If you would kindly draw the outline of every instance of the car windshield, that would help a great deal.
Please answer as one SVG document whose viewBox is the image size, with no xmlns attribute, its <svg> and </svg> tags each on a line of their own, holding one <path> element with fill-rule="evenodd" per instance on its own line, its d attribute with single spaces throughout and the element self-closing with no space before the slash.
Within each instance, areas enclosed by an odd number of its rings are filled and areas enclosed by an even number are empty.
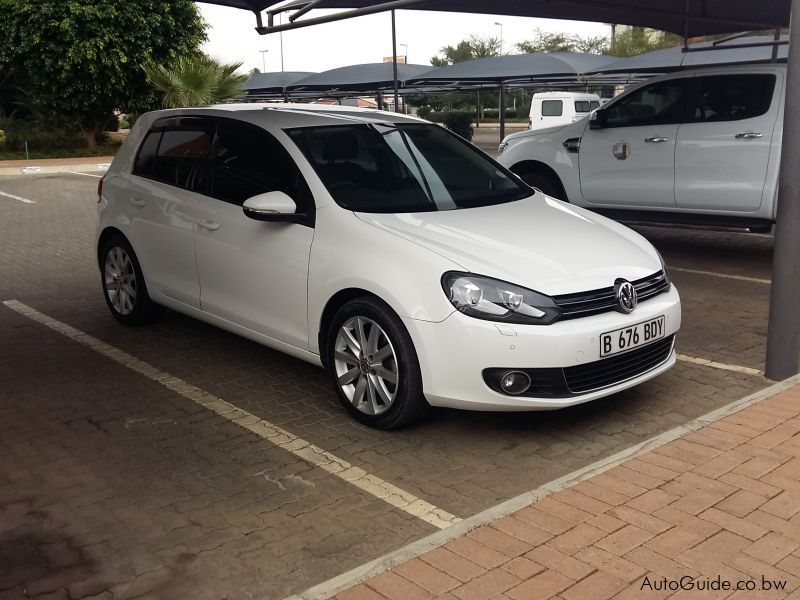
<svg viewBox="0 0 800 600">
<path fill-rule="evenodd" d="M 427 212 L 480 207 L 510 202 L 530 196 L 534 192 L 502 167 L 466 143 L 437 125 L 376 123 L 312 127 L 286 130 L 307 158 L 334 199 L 340 206 L 357 212 L 378 213 Z"/>
</svg>

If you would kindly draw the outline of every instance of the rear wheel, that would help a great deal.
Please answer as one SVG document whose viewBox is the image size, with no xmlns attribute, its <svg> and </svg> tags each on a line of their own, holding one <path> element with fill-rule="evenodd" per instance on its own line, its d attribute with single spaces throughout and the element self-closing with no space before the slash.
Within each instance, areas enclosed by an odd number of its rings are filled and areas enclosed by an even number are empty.
<svg viewBox="0 0 800 600">
<path fill-rule="evenodd" d="M 126 325 L 139 325 L 153 321 L 163 312 L 163 308 L 153 302 L 149 297 L 143 275 L 134 251 L 127 239 L 120 235 L 114 235 L 106 242 L 101 253 L 101 277 L 105 300 L 112 314 L 117 320 Z"/>
<path fill-rule="evenodd" d="M 546 174 L 533 172 L 535 173 L 524 173 L 520 175 L 520 178 L 532 187 L 534 187 L 542 191 L 546 195 L 562 200 L 566 200 L 566 199 L 558 182 L 551 176 Z"/>
<path fill-rule="evenodd" d="M 393 429 L 407 425 L 423 418 L 430 408 L 422 393 L 422 380 L 417 356 L 410 337 L 401 320 L 383 303 L 368 297 L 348 301 L 334 316 L 328 338 L 328 367 L 340 400 L 351 415 L 362 423 L 381 429 Z"/>
</svg>

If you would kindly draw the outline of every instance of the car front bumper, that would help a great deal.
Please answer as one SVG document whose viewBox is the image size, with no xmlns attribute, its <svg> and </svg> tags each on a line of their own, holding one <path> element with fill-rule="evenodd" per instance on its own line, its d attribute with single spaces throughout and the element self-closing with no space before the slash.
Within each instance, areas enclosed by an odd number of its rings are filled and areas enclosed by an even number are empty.
<svg viewBox="0 0 800 600">
<path fill-rule="evenodd" d="M 509 395 L 491 389 L 483 379 L 484 369 L 562 369 L 600 361 L 600 334 L 648 321 L 662 315 L 665 319 L 665 337 L 674 336 L 681 326 L 681 308 L 679 295 L 673 284 L 668 291 L 643 302 L 630 314 L 612 312 L 559 322 L 549 326 L 509 325 L 480 320 L 456 311 L 439 323 L 403 318 L 404 322 L 414 342 L 419 359 L 425 397 L 431 405 L 463 409 L 497 411 L 551 410 L 588 402 L 629 388 L 663 373 L 674 365 L 677 357 L 673 347 L 663 360 L 645 372 L 600 389 L 555 397 L 551 396 Z"/>
</svg>

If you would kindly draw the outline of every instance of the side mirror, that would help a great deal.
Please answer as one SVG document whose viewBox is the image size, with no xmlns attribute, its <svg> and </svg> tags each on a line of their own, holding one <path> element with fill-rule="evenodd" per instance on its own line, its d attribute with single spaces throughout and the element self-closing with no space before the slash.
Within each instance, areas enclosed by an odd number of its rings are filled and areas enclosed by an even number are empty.
<svg viewBox="0 0 800 600">
<path fill-rule="evenodd" d="M 607 115 L 606 111 L 601 108 L 598 108 L 593 111 L 590 116 L 590 120 L 589 124 L 591 129 L 601 129 L 607 126 L 606 118 L 607 120 Z"/>
<path fill-rule="evenodd" d="M 257 195 L 250 198 L 245 201 L 242 206 L 244 214 L 248 217 L 255 220 L 273 222 L 300 222 L 304 220 L 306 216 L 305 214 L 296 212 L 297 208 L 296 204 L 293 199 L 283 192 L 279 191 L 273 191 Z"/>
</svg>

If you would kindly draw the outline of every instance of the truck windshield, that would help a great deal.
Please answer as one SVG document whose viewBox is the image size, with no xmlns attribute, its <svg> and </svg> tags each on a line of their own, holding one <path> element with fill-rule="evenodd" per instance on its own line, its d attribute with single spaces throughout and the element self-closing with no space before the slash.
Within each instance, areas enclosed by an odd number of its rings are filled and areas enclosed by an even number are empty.
<svg viewBox="0 0 800 600">
<path fill-rule="evenodd" d="M 371 213 L 395 213 L 452 210 L 487 206 L 515 201 L 532 195 L 533 191 L 504 168 L 459 138 L 436 125 L 376 123 L 310 127 L 290 129 L 286 131 L 309 161 L 337 204 L 349 210 Z"/>
</svg>

